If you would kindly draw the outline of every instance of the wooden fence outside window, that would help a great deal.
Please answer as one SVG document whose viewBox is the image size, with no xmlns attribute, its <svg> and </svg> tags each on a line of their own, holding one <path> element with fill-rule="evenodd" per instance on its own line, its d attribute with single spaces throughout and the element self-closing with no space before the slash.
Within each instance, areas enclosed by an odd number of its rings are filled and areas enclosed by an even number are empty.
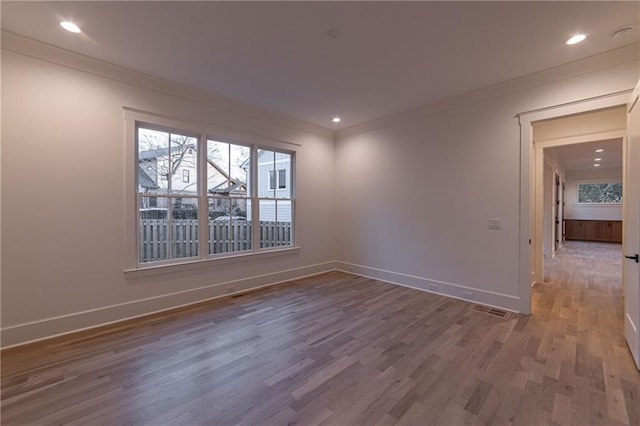
<svg viewBox="0 0 640 426">
<path fill-rule="evenodd" d="M 201 246 L 198 241 L 198 219 L 172 219 L 170 226 L 167 219 L 140 219 L 139 234 L 139 263 L 178 258 L 194 257 L 199 255 L 199 250 Z M 253 221 L 241 220 L 213 220 L 209 221 L 209 235 L 208 248 L 210 254 L 230 253 L 248 250 L 252 250 L 252 231 Z M 259 224 L 260 248 L 274 247 L 291 245 L 292 227 L 290 222 L 261 221 Z"/>
</svg>

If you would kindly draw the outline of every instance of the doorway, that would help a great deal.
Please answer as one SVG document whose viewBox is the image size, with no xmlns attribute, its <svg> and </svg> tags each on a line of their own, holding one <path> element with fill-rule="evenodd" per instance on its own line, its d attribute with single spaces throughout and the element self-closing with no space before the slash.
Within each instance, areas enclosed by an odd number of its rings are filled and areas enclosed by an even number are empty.
<svg viewBox="0 0 640 426">
<path fill-rule="evenodd" d="M 545 164 L 543 170 L 543 228 L 543 281 L 547 283 L 549 275 L 549 263 L 561 248 L 564 241 L 584 241 L 602 243 L 622 243 L 622 190 L 623 168 L 623 137 L 582 143 L 558 145 L 566 138 L 554 139 L 554 146 L 543 148 L 543 156 Z M 589 113 L 579 116 L 579 118 L 593 123 L 600 122 L 612 129 L 625 126 L 625 108 L 616 108 L 600 112 Z M 578 117 L 573 118 L 561 118 L 552 123 L 541 123 L 542 126 L 564 124 L 564 132 L 573 132 L 571 125 Z M 536 132 L 538 124 L 534 123 L 534 136 L 545 131 Z M 537 140 L 538 145 L 545 145 L 546 141 Z M 580 127 L 574 131 L 580 132 Z"/>
<path fill-rule="evenodd" d="M 558 175 L 571 180 L 567 218 L 579 220 L 578 225 L 586 229 L 594 228 L 594 235 L 583 235 L 580 239 L 596 241 L 607 241 L 596 237 L 595 231 L 600 225 L 599 221 L 603 221 L 605 226 L 612 224 L 604 221 L 617 221 L 621 230 L 622 205 L 597 205 L 578 200 L 578 189 L 588 184 L 622 183 L 622 144 L 626 134 L 626 110 L 624 105 L 537 121 L 532 123 L 533 142 L 536 148 L 536 155 L 534 159 L 534 207 L 532 211 L 534 218 L 534 236 L 535 282 L 544 282 L 544 262 L 555 255 L 556 230 L 554 216 L 559 200 L 556 184 Z"/>
<path fill-rule="evenodd" d="M 543 280 L 542 238 L 543 228 L 543 192 L 538 189 L 543 187 L 544 148 L 548 147 L 625 137 L 625 130 L 592 131 L 587 135 L 567 135 L 563 140 L 551 138 L 543 143 L 534 144 L 533 131 L 533 123 L 597 111 L 601 111 L 626 105 L 631 91 L 617 93 L 554 107 L 524 112 L 517 115 L 521 129 L 520 148 L 521 159 L 520 164 L 520 221 L 519 244 L 519 311 L 525 314 L 531 314 L 532 285 Z"/>
<path fill-rule="evenodd" d="M 640 328 L 634 324 L 640 324 L 640 310 L 639 283 L 637 271 L 638 255 L 637 225 L 640 217 L 640 203 L 634 190 L 629 192 L 629 185 L 634 186 L 640 171 L 640 165 L 635 161 L 640 144 L 640 136 L 638 132 L 640 119 L 640 109 L 637 108 L 640 90 L 640 81 L 634 89 L 572 103 L 517 114 L 520 126 L 521 177 L 520 182 L 520 247 L 519 251 L 520 265 L 520 304 L 522 313 L 531 313 L 532 287 L 536 282 L 541 282 L 543 267 L 542 253 L 543 211 L 542 194 L 541 188 L 544 147 L 549 147 L 598 140 L 622 138 L 624 156 L 623 187 L 626 195 L 623 204 L 623 214 L 628 220 L 622 230 L 625 253 L 623 258 L 634 260 L 634 265 L 629 261 L 624 262 L 625 268 L 621 271 L 623 293 L 625 297 L 624 310 L 624 336 L 638 369 L 640 369 Z M 591 134 L 567 136 L 564 141 L 552 140 L 534 144 L 533 123 L 616 108 L 621 106 L 625 111 L 625 129 L 596 131 Z M 626 125 L 627 120 L 630 124 L 628 130 L 628 140 Z"/>
</svg>

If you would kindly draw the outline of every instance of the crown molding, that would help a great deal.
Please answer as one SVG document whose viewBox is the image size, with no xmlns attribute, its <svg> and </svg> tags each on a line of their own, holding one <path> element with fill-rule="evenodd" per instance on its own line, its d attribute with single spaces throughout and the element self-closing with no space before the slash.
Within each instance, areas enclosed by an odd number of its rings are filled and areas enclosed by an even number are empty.
<svg viewBox="0 0 640 426">
<path fill-rule="evenodd" d="M 338 130 L 336 134 L 336 140 L 362 133 L 394 125 L 401 122 L 420 118 L 437 113 L 462 107 L 495 98 L 527 90 L 570 78 L 593 73 L 605 69 L 632 62 L 638 63 L 640 59 L 640 42 L 632 44 L 569 63 L 479 89 L 443 99 L 435 102 L 375 119 L 361 124 Z"/>
<path fill-rule="evenodd" d="M 234 100 L 219 94 L 207 92 L 120 66 L 52 45 L 11 32 L 2 29 L 1 34 L 2 49 L 8 51 L 52 63 L 69 68 L 145 89 L 158 92 L 197 103 L 220 110 L 241 115 L 251 119 L 332 139 L 335 139 L 335 131 L 262 108 Z"/>
<path fill-rule="evenodd" d="M 195 102 L 213 108 L 241 115 L 251 119 L 336 140 L 361 133 L 394 125 L 401 122 L 418 118 L 541 86 L 573 77 L 587 74 L 631 62 L 639 63 L 640 57 L 640 43 L 636 43 L 566 64 L 496 84 L 407 110 L 385 116 L 336 131 L 255 106 L 240 102 L 221 95 L 203 91 L 116 65 L 7 31 L 1 30 L 2 49 L 113 80 Z"/>
</svg>

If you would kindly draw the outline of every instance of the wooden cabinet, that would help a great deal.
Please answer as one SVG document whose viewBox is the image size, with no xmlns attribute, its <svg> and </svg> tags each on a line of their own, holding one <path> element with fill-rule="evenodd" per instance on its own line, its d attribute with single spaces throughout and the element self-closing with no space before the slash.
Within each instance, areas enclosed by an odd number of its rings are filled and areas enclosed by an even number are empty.
<svg viewBox="0 0 640 426">
<path fill-rule="evenodd" d="M 606 242 L 622 243 L 622 221 L 585 220 L 575 220 L 565 219 L 565 240 L 572 240 Z"/>
</svg>

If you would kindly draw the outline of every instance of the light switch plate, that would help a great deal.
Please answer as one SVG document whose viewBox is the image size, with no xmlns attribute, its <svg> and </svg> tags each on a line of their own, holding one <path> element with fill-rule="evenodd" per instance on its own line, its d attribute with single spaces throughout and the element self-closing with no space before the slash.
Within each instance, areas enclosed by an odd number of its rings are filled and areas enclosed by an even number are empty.
<svg viewBox="0 0 640 426">
<path fill-rule="evenodd" d="M 489 219 L 488 222 L 488 229 L 494 230 L 498 230 L 502 228 L 501 227 L 500 219 Z"/>
</svg>

